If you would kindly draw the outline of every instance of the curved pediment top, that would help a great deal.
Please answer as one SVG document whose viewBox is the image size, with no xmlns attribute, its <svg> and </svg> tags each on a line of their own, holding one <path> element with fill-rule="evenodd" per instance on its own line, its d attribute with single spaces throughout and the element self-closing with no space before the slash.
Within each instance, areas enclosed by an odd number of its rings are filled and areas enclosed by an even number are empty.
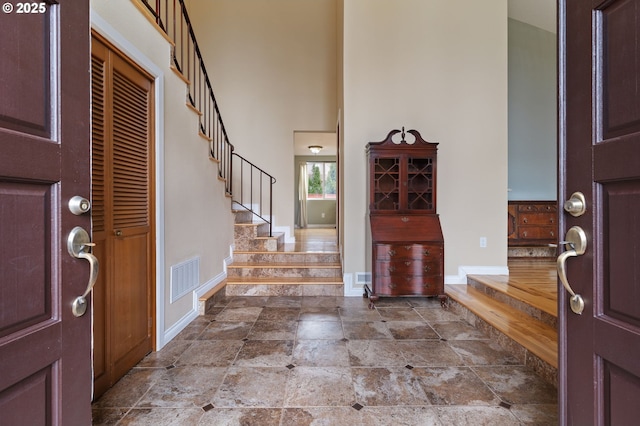
<svg viewBox="0 0 640 426">
<path fill-rule="evenodd" d="M 397 148 L 401 146 L 410 146 L 431 145 L 435 147 L 438 143 L 429 142 L 423 139 L 419 131 L 412 129 L 405 132 L 405 128 L 403 126 L 401 130 L 395 129 L 390 131 L 384 140 L 376 142 L 369 142 L 367 145 L 367 149 L 369 146 L 388 147 Z"/>
</svg>

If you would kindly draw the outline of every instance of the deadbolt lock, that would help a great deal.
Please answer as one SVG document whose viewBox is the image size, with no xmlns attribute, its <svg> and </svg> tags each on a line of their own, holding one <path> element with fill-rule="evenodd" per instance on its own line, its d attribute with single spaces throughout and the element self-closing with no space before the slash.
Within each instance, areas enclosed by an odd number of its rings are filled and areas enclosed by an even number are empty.
<svg viewBox="0 0 640 426">
<path fill-rule="evenodd" d="M 88 212 L 90 209 L 91 205 L 90 201 L 83 197 L 79 196 L 73 196 L 69 201 L 68 205 L 69 209 L 73 214 L 77 215 L 81 215 Z"/>
<path fill-rule="evenodd" d="M 586 211 L 586 200 L 584 194 L 580 192 L 574 192 L 569 200 L 565 201 L 564 206 L 564 210 L 572 215 L 572 216 L 577 217 L 583 215 Z"/>
</svg>

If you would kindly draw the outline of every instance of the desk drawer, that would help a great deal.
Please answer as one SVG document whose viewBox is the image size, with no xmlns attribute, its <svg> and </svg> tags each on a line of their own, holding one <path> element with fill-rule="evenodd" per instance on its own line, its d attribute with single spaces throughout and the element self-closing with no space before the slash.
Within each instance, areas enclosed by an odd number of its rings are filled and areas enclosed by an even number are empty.
<svg viewBox="0 0 640 426">
<path fill-rule="evenodd" d="M 442 244 L 417 243 L 401 244 L 387 244 L 379 243 L 374 246 L 376 253 L 376 259 L 381 260 L 406 259 L 439 259 L 443 253 L 443 248 Z"/>
<path fill-rule="evenodd" d="M 376 274 L 383 276 L 420 276 L 441 275 L 442 273 L 440 262 L 437 258 L 430 261 L 425 261 L 421 259 L 407 259 L 409 258 L 390 261 L 380 261 L 376 262 L 375 267 Z"/>
<path fill-rule="evenodd" d="M 391 296 L 402 295 L 437 295 L 444 294 L 443 276 L 438 276 L 420 277 L 410 276 L 398 277 L 384 276 L 376 277 L 373 287 L 374 293 L 381 295 Z"/>
</svg>

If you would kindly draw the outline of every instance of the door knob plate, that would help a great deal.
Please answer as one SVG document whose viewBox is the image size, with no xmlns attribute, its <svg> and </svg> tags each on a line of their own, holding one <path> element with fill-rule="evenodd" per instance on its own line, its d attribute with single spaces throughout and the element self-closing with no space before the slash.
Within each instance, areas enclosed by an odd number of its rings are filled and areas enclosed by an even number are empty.
<svg viewBox="0 0 640 426">
<path fill-rule="evenodd" d="M 560 242 L 561 244 L 565 244 L 569 246 L 569 248 L 575 250 L 575 256 L 583 255 L 585 253 L 587 246 L 587 239 L 586 235 L 584 231 L 581 227 L 577 226 L 573 226 L 568 230 L 564 241 Z"/>
</svg>

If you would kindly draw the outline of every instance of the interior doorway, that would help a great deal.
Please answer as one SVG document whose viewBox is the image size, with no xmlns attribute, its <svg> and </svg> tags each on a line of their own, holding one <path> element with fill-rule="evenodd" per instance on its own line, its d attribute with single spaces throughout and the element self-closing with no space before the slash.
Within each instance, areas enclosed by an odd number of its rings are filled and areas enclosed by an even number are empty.
<svg viewBox="0 0 640 426">
<path fill-rule="evenodd" d="M 296 229 L 313 228 L 336 228 L 338 221 L 338 162 L 337 133 L 333 131 L 294 131 L 294 138 L 294 211 L 295 225 Z"/>
<path fill-rule="evenodd" d="M 508 7 L 508 187 L 508 232 L 509 257 L 554 257 L 558 240 L 557 178 L 557 119 L 556 115 L 557 93 L 557 55 L 556 10 L 555 0 L 508 0 Z"/>
</svg>

